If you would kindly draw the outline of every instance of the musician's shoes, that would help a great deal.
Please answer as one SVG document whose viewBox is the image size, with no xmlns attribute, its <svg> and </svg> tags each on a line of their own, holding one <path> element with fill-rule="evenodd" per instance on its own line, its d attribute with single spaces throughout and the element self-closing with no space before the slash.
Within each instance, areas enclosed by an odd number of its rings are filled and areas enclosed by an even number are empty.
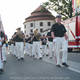
<svg viewBox="0 0 80 80">
<path fill-rule="evenodd" d="M 69 65 L 65 63 L 62 63 L 62 65 L 66 66 L 64 67 L 69 67 Z"/>
</svg>

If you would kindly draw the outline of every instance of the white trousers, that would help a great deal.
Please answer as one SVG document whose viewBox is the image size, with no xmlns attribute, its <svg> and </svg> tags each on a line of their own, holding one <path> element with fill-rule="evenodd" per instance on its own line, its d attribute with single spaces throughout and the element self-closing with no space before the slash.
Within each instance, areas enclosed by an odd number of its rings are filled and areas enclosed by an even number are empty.
<svg viewBox="0 0 80 80">
<path fill-rule="evenodd" d="M 3 69 L 3 65 L 2 54 L 2 47 L 0 47 L 0 69 Z"/>
<path fill-rule="evenodd" d="M 13 44 L 11 44 L 10 47 L 10 53 L 13 54 Z"/>
<path fill-rule="evenodd" d="M 7 53 L 6 49 L 6 45 L 4 44 L 2 47 L 2 57 L 3 61 L 6 61 L 6 57 Z"/>
<path fill-rule="evenodd" d="M 32 44 L 28 43 L 26 43 L 25 48 L 25 52 L 24 53 L 28 54 L 26 55 L 32 56 Z"/>
<path fill-rule="evenodd" d="M 56 59 L 56 64 L 61 64 L 61 60 L 63 64 L 64 63 L 67 63 L 67 53 L 68 43 L 65 39 L 64 37 L 55 37 L 54 41 L 53 39 L 54 47 L 55 52 L 54 50 Z M 60 56 L 61 54 L 62 52 L 62 56 Z"/>
<path fill-rule="evenodd" d="M 42 57 L 40 47 L 40 42 L 36 41 L 34 43 L 33 41 L 32 53 L 32 57 L 33 55 L 37 58 L 38 58 Z"/>
<path fill-rule="evenodd" d="M 42 45 L 42 55 L 44 56 L 46 53 L 46 45 Z"/>
<path fill-rule="evenodd" d="M 9 45 L 9 54 L 11 54 L 11 45 Z"/>
<path fill-rule="evenodd" d="M 11 54 L 14 55 L 15 54 L 14 51 L 14 44 L 11 44 Z"/>
<path fill-rule="evenodd" d="M 32 44 L 29 44 L 28 50 L 29 48 L 28 52 L 29 50 L 29 56 L 32 56 Z"/>
<path fill-rule="evenodd" d="M 23 58 L 24 58 L 24 46 L 23 42 L 16 42 L 16 55 L 18 59 Z"/>
<path fill-rule="evenodd" d="M 48 53 L 49 51 L 49 57 L 52 57 L 53 55 L 54 48 L 53 47 L 54 45 L 52 44 L 54 43 L 49 41 L 48 44 L 49 46 L 48 51 L 49 49 Z"/>
<path fill-rule="evenodd" d="M 16 55 L 16 46 L 13 45 L 13 49 L 12 52 L 13 50 L 13 55 L 17 56 Z"/>
</svg>

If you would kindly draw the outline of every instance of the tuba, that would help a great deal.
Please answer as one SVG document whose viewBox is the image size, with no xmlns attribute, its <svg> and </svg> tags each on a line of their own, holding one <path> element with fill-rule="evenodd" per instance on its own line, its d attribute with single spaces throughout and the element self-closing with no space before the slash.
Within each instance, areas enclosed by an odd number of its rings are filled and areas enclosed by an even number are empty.
<svg viewBox="0 0 80 80">
<path fill-rule="evenodd" d="M 38 29 L 37 29 L 35 30 L 34 31 L 34 38 L 35 36 L 37 40 L 40 40 L 41 35 L 38 31 Z"/>
<path fill-rule="evenodd" d="M 18 35 L 22 40 L 24 37 L 24 35 L 22 31 L 20 31 L 15 34 Z"/>
</svg>

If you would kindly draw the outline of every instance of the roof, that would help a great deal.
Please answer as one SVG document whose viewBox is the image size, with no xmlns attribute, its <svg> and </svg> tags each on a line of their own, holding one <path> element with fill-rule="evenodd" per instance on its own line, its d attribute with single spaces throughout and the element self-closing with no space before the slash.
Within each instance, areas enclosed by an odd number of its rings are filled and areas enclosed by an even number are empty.
<svg viewBox="0 0 80 80">
<path fill-rule="evenodd" d="M 45 8 L 41 5 L 40 6 L 30 14 L 32 15 L 26 18 L 24 23 L 27 22 L 39 20 L 54 20 L 56 18 L 50 13 L 52 12 L 50 12 Z"/>
</svg>

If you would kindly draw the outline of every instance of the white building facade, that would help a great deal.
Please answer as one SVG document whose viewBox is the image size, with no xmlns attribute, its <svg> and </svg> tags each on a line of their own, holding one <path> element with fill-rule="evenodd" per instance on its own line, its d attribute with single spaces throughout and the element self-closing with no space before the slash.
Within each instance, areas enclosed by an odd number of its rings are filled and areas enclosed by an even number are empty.
<svg viewBox="0 0 80 80">
<path fill-rule="evenodd" d="M 30 15 L 29 17 L 25 19 L 24 26 L 24 31 L 25 35 L 28 35 L 33 32 L 34 29 L 37 28 L 39 32 L 43 34 L 43 31 L 47 30 L 45 29 L 50 29 L 51 27 L 55 22 L 55 17 L 46 9 L 42 6 L 39 6 L 35 11 L 31 13 L 31 17 Z M 44 34 L 45 34 L 45 33 L 44 32 Z"/>
</svg>

